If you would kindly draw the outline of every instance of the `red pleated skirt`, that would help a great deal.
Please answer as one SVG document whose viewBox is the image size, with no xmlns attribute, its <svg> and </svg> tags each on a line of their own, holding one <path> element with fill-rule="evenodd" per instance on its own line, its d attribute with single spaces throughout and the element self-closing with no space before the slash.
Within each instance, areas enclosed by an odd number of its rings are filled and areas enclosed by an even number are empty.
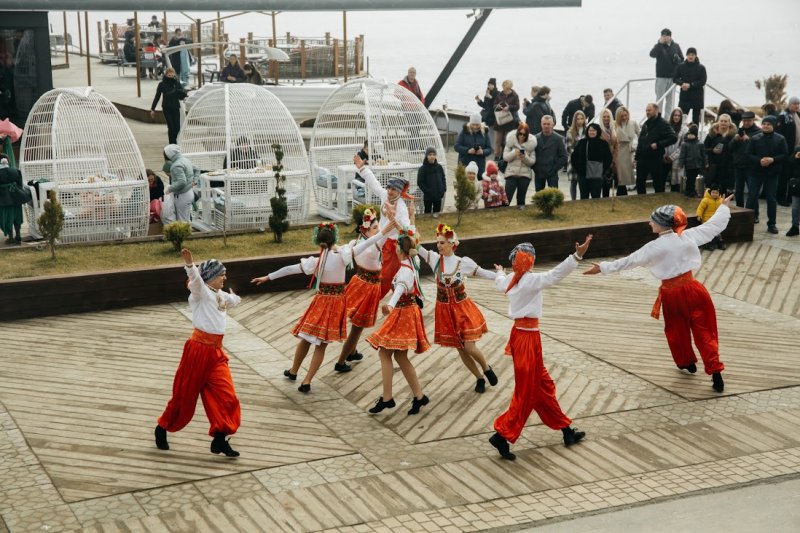
<svg viewBox="0 0 800 533">
<path fill-rule="evenodd" d="M 351 278 L 345 292 L 347 307 L 347 314 L 353 326 L 368 328 L 375 325 L 378 310 L 381 298 L 381 291 L 380 272 L 367 271 L 359 268 L 357 274 Z"/>
<path fill-rule="evenodd" d="M 347 337 L 346 328 L 347 309 L 344 291 L 344 284 L 321 284 L 317 293 L 306 311 L 292 331 L 293 335 L 297 336 L 301 333 L 318 338 L 321 342 L 326 343 L 341 341 Z"/>
<path fill-rule="evenodd" d="M 416 353 L 422 353 L 429 349 L 430 345 L 426 334 L 421 310 L 411 295 L 404 295 L 392 311 L 384 321 L 380 328 L 374 332 L 367 338 L 367 342 L 375 348 L 386 348 L 392 350 L 412 350 Z"/>
</svg>

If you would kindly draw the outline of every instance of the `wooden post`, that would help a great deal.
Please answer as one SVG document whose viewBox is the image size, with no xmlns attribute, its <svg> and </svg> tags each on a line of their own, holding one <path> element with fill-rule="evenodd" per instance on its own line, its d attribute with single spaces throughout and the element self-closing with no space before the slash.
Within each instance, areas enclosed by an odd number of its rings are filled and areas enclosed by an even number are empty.
<svg viewBox="0 0 800 533">
<path fill-rule="evenodd" d="M 98 45 L 98 52 L 101 53 L 103 52 L 103 35 L 101 22 L 98 19 L 97 23 Z"/>
<path fill-rule="evenodd" d="M 336 37 L 333 40 L 333 76 L 338 78 L 339 72 L 338 58 L 339 52 L 339 41 Z"/>
<path fill-rule="evenodd" d="M 65 59 L 67 67 L 69 67 L 69 49 L 67 25 L 67 21 L 66 10 L 61 13 L 63 14 L 64 34 L 64 45 Z"/>
<path fill-rule="evenodd" d="M 360 55 L 360 39 L 358 35 L 354 39 L 354 75 L 358 75 L 360 71 L 359 69 Z"/>
<path fill-rule="evenodd" d="M 224 59 L 223 52 L 224 50 L 223 45 L 217 45 L 217 52 L 219 68 L 220 73 L 224 65 Z M 220 13 L 218 10 L 217 15 L 217 23 L 216 21 L 217 29 L 217 40 L 222 41 L 224 37 L 224 34 L 220 18 Z"/>
<path fill-rule="evenodd" d="M 82 37 L 81 20 L 80 15 L 80 11 L 76 12 L 77 16 L 78 28 L 78 34 L 79 52 L 79 56 L 83 57 Z"/>
<path fill-rule="evenodd" d="M 360 34 L 359 38 L 360 54 L 360 64 L 358 68 L 360 73 L 364 71 L 364 49 L 365 51 L 364 43 L 364 35 Z"/>
<path fill-rule="evenodd" d="M 301 79 L 306 79 L 306 49 L 305 40 L 300 40 L 300 75 Z"/>
<path fill-rule="evenodd" d="M 244 38 L 240 38 L 239 45 L 239 62 L 240 66 L 242 66 L 246 60 L 246 53 L 245 40 Z"/>
<path fill-rule="evenodd" d="M 271 14 L 272 18 L 272 40 L 273 44 L 272 46 L 277 48 L 277 44 L 276 23 L 276 12 L 274 11 L 273 10 Z"/>
<path fill-rule="evenodd" d="M 110 30 L 110 25 L 108 19 L 104 19 L 104 35 L 108 35 Z M 110 47 L 108 43 L 109 42 L 105 42 L 103 50 L 107 53 L 110 52 Z"/>
<path fill-rule="evenodd" d="M 291 48 L 291 36 L 290 32 L 286 32 L 286 43 L 287 47 Z"/>
<path fill-rule="evenodd" d="M 249 44 L 253 44 L 253 32 L 248 32 L 247 37 L 247 43 Z"/>
<path fill-rule="evenodd" d="M 203 83 L 202 58 L 202 48 L 198 48 L 200 47 L 194 49 L 197 53 L 196 59 L 197 63 L 197 72 L 198 88 L 202 87 Z M 198 45 L 201 43 L 202 27 L 202 21 L 198 18 L 196 22 L 197 40 L 195 41 Z"/>
<path fill-rule="evenodd" d="M 162 41 L 165 47 L 169 42 L 169 31 L 168 27 L 166 11 L 163 11 L 162 14 L 163 19 L 162 24 L 163 27 L 162 32 Z"/>
<path fill-rule="evenodd" d="M 325 32 L 325 40 L 326 46 L 330 46 L 330 32 Z"/>
<path fill-rule="evenodd" d="M 141 72 L 140 43 L 138 17 L 138 12 L 134 11 L 134 39 L 136 58 L 136 69 L 137 91 L 137 97 L 141 97 Z"/>
<path fill-rule="evenodd" d="M 347 20 L 346 11 L 343 10 L 342 14 L 343 16 L 343 55 L 344 77 L 344 82 L 348 82 L 348 72 L 349 68 L 347 58 L 347 50 L 348 46 L 347 37 Z"/>
<path fill-rule="evenodd" d="M 115 57 L 119 57 L 119 52 L 117 36 L 118 31 L 118 27 L 116 23 L 112 23 L 112 40 L 113 50 Z"/>
<path fill-rule="evenodd" d="M 86 55 L 87 77 L 87 86 L 91 86 L 91 59 L 89 43 L 90 41 L 90 37 L 88 15 L 88 11 L 84 11 L 84 17 L 86 32 Z"/>
</svg>

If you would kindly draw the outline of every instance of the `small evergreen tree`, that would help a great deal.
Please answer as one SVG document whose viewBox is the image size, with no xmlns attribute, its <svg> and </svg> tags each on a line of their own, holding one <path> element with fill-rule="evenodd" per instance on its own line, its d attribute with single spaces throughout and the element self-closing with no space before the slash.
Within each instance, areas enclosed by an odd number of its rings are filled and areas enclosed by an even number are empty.
<svg viewBox="0 0 800 533">
<path fill-rule="evenodd" d="M 764 89 L 766 102 L 774 104 L 780 110 L 784 109 L 787 105 L 786 94 L 786 90 L 788 75 L 774 74 L 762 80 L 755 80 L 755 85 L 757 89 Z"/>
<path fill-rule="evenodd" d="M 269 225 L 274 235 L 274 239 L 276 243 L 282 243 L 282 234 L 289 230 L 288 213 L 288 206 L 285 194 L 285 182 L 286 178 L 280 173 L 283 169 L 282 161 L 284 154 L 281 145 L 276 143 L 271 146 L 275 154 L 276 164 L 272 166 L 276 182 L 276 195 L 270 201 L 272 212 L 269 218 Z"/>
<path fill-rule="evenodd" d="M 181 251 L 183 247 L 183 242 L 191 235 L 192 231 L 191 224 L 185 221 L 177 221 L 172 223 L 165 225 L 163 229 L 163 234 L 166 240 L 172 243 L 173 246 L 176 251 Z"/>
<path fill-rule="evenodd" d="M 48 198 L 43 207 L 43 211 L 38 220 L 39 231 L 49 246 L 51 253 L 51 257 L 54 261 L 56 257 L 55 251 L 56 242 L 59 237 L 64 225 L 64 214 L 62 206 L 57 199 L 55 190 L 48 190 Z"/>
<path fill-rule="evenodd" d="M 535 193 L 533 197 L 533 204 L 542 214 L 546 218 L 552 218 L 556 209 L 564 204 L 564 194 L 558 188 L 552 187 L 547 187 Z"/>
<path fill-rule="evenodd" d="M 459 226 L 464 212 L 476 201 L 478 194 L 475 184 L 468 179 L 466 175 L 465 165 L 459 164 L 456 169 L 455 174 L 455 205 L 457 212 L 457 219 L 456 226 Z"/>
</svg>

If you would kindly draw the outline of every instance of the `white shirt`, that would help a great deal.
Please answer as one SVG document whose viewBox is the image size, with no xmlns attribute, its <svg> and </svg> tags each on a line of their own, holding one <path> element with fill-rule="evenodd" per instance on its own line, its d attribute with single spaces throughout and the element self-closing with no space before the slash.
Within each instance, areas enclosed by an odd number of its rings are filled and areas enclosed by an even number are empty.
<svg viewBox="0 0 800 533">
<path fill-rule="evenodd" d="M 192 313 L 192 323 L 195 328 L 211 334 L 224 335 L 227 312 L 227 308 L 235 307 L 241 302 L 241 298 L 237 295 L 220 290 L 215 292 L 204 283 L 197 267 L 194 265 L 185 267 L 189 282 L 188 287 L 191 293 L 188 300 Z"/>
<path fill-rule="evenodd" d="M 381 217 L 379 221 L 379 229 L 381 230 L 387 226 L 390 222 L 386 213 L 386 205 L 389 204 L 387 190 L 381 185 L 368 166 L 365 165 L 362 169 L 358 171 L 371 191 L 381 199 Z M 405 202 L 399 197 L 394 204 L 396 209 L 395 218 L 399 226 L 402 228 L 410 225 L 410 221 L 408 208 Z M 387 238 L 396 240 L 399 232 L 395 229 L 387 234 Z"/>
<path fill-rule="evenodd" d="M 701 255 L 698 247 L 709 242 L 723 231 L 727 225 L 730 218 L 730 209 L 724 205 L 720 205 L 714 215 L 705 223 L 697 227 L 684 230 L 681 235 L 670 231 L 666 232 L 628 256 L 614 261 L 607 261 L 599 263 L 602 274 L 608 274 L 641 266 L 648 268 L 654 277 L 661 280 L 674 278 L 689 271 L 696 272 L 701 266 Z"/>
<path fill-rule="evenodd" d="M 353 255 L 358 255 L 371 246 L 378 243 L 384 236 L 379 233 L 374 236 L 355 245 L 347 244 L 329 251 L 320 279 L 320 283 L 333 284 L 339 284 L 344 283 L 346 276 L 346 267 L 351 263 Z M 301 259 L 299 264 L 292 265 L 282 268 L 267 277 L 272 280 L 294 274 L 300 274 L 313 275 L 320 257 L 318 255 Z"/>
<path fill-rule="evenodd" d="M 381 250 L 386 238 L 385 236 L 372 246 L 367 247 L 367 248 L 359 253 L 354 254 L 355 258 L 355 263 L 361 268 L 372 271 L 380 271 L 382 267 Z M 354 240 L 349 243 L 352 247 L 356 246 L 357 240 Z"/>
<path fill-rule="evenodd" d="M 543 289 L 553 286 L 567 276 L 577 267 L 578 263 L 574 255 L 570 255 L 552 270 L 542 273 L 534 273 L 528 272 L 523 275 L 519 281 L 507 294 L 509 301 L 509 317 L 513 319 L 524 318 L 542 318 L 542 293 Z M 497 273 L 495 280 L 496 288 L 504 292 L 513 278 L 513 272 L 508 274 L 504 273 Z"/>
<path fill-rule="evenodd" d="M 441 256 L 436 252 L 428 250 L 421 246 L 417 247 L 420 257 L 428 263 L 435 270 L 437 261 L 442 257 L 444 268 L 444 274 L 448 276 L 452 276 L 456 275 L 455 269 L 458 268 L 460 275 L 456 277 L 459 277 L 463 283 L 463 277 L 470 276 L 494 280 L 498 274 L 494 271 L 490 271 L 482 268 L 469 257 L 459 257 L 454 255 L 446 256 Z M 433 271 L 438 278 L 439 272 Z"/>
<path fill-rule="evenodd" d="M 388 303 L 388 306 L 395 307 L 400 298 L 407 292 L 409 293 L 413 293 L 415 284 L 416 283 L 414 267 L 409 258 L 401 261 L 401 266 L 392 281 L 393 285 L 393 293 Z M 407 268 L 402 265 L 406 265 L 411 268 Z"/>
</svg>

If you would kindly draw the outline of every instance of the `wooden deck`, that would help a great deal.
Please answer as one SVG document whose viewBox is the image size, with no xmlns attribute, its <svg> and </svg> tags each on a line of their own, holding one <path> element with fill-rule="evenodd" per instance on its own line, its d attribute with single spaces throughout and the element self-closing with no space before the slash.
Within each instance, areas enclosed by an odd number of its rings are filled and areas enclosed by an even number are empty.
<svg viewBox="0 0 800 533">
<path fill-rule="evenodd" d="M 380 394 L 379 361 L 362 340 L 360 347 L 367 357 L 346 375 L 332 372 L 339 345 L 332 346 L 309 396 L 281 376 L 293 353 L 295 340 L 288 332 L 311 298 L 307 290 L 249 296 L 233 313 L 225 343 L 243 410 L 243 426 L 232 442 L 243 456 L 229 461 L 208 453 L 207 423 L 200 403 L 193 423 L 170 438 L 171 450 L 163 453 L 153 446 L 152 429 L 169 396 L 172 377 L 191 326 L 183 303 L 4 323 L 0 354 L 0 531 L 68 530 L 85 527 L 92 531 L 417 531 L 459 531 L 509 527 L 786 476 L 800 476 L 800 369 L 797 356 L 800 327 L 800 242 L 765 235 L 757 228 L 756 241 L 705 254 L 701 275 L 716 302 L 726 382 L 724 395 L 714 393 L 703 370 L 692 376 L 674 369 L 663 335 L 663 323 L 648 317 L 657 285 L 641 270 L 607 278 L 572 275 L 546 294 L 542 331 L 546 365 L 556 382 L 562 407 L 589 436 L 585 442 L 566 450 L 560 443 L 560 434 L 544 427 L 534 414 L 514 449 L 520 457 L 515 463 L 501 462 L 488 442 L 494 418 L 506 408 L 514 384 L 511 360 L 501 354 L 509 332 L 505 297 L 486 281 L 470 280 L 469 291 L 486 316 L 490 331 L 479 343 L 501 381 L 481 396 L 473 392 L 474 380 L 453 350 L 436 347 L 412 359 L 431 402 L 418 417 L 406 416 L 411 396 L 399 371 L 395 375 L 397 409 L 371 418 L 365 411 Z M 430 339 L 433 335 L 433 304 L 423 309 Z M 432 281 L 425 279 L 424 291 L 433 295 Z"/>
</svg>

